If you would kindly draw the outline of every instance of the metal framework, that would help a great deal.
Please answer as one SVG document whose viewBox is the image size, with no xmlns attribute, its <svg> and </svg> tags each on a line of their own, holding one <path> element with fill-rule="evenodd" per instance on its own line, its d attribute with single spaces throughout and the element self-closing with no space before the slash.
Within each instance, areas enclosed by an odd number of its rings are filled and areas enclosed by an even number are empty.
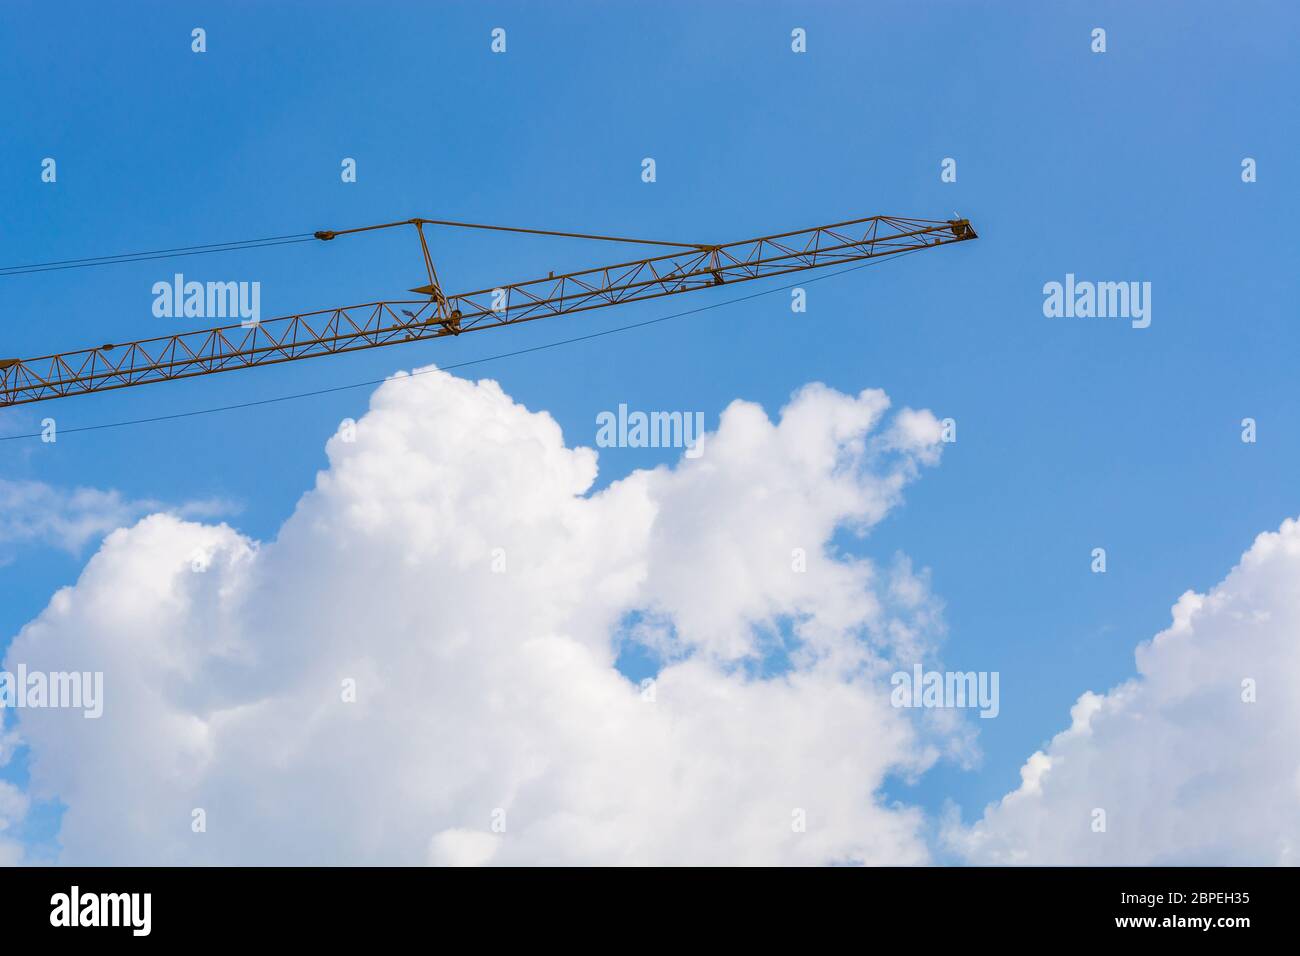
<svg viewBox="0 0 1300 956">
<path fill-rule="evenodd" d="M 740 282 L 895 255 L 978 238 L 967 219 L 938 220 L 877 216 L 717 245 L 676 243 L 420 219 L 314 234 L 319 240 L 391 227 L 414 226 L 418 232 L 429 284 L 410 290 L 423 298 L 385 300 L 166 336 L 27 359 L 0 359 L 0 407 L 267 365 L 460 334 Z M 432 224 L 678 247 L 668 254 L 448 296 L 442 292 L 423 231 Z"/>
</svg>

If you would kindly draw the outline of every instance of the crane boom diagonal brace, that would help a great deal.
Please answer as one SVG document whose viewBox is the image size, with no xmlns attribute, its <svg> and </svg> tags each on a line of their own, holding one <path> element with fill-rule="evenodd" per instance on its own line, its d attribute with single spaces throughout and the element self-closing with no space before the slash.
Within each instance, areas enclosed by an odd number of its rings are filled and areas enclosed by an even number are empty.
<svg viewBox="0 0 1300 956">
<path fill-rule="evenodd" d="M 978 238 L 968 219 L 934 220 L 878 216 L 718 245 L 673 244 L 687 249 L 653 257 L 449 296 L 440 289 L 424 240 L 423 226 L 438 221 L 417 219 L 347 232 L 410 224 L 418 227 L 430 284 L 410 290 L 423 298 L 385 300 L 265 320 L 255 324 L 226 326 L 28 359 L 0 359 L 0 407 L 273 364 L 476 331 L 739 282 L 889 256 Z M 329 240 L 347 233 L 321 232 L 316 237 Z"/>
</svg>

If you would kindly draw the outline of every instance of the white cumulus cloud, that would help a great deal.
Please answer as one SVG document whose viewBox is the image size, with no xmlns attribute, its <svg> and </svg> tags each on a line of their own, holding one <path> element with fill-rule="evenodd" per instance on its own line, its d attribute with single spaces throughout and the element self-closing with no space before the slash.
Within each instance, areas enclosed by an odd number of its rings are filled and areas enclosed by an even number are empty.
<svg viewBox="0 0 1300 956">
<path fill-rule="evenodd" d="M 1206 594 L 1186 592 L 1173 607 L 1171 625 L 1137 650 L 1137 677 L 1104 694 L 1084 693 L 1072 709 L 1071 724 L 1023 766 L 1021 786 L 985 811 L 983 818 L 967 829 L 950 820 L 948 838 L 970 861 L 982 863 L 1247 865 L 1300 863 L 1300 560 L 1300 521 L 1286 520 L 1277 532 L 1261 534 L 1227 577 Z"/>
<path fill-rule="evenodd" d="M 428 370 L 383 384 L 349 442 L 343 432 L 328 442 L 329 464 L 272 541 L 254 542 L 231 528 L 156 514 L 108 535 L 81 575 L 14 639 L 5 666 L 104 672 L 104 716 L 92 721 L 70 710 L 24 710 L 16 724 L 31 752 L 28 800 L 62 800 L 62 861 L 90 863 L 916 863 L 928 860 L 921 812 L 884 802 L 879 791 L 887 775 L 921 773 L 957 732 L 924 727 L 889 705 L 887 672 L 933 646 L 941 626 L 924 578 L 903 558 L 884 566 L 837 552 L 830 542 L 844 526 L 863 533 L 899 503 L 903 487 L 938 456 L 939 428 L 927 411 L 890 415 L 882 392 L 844 395 L 816 384 L 798 392 L 774 423 L 756 404 L 733 402 L 698 458 L 637 472 L 594 493 L 597 453 L 566 444 L 554 419 L 516 404 L 495 384 Z M 615 667 L 621 649 L 639 638 L 664 659 L 653 686 L 638 686 Z M 207 832 L 192 832 L 194 810 L 203 809 Z"/>
</svg>

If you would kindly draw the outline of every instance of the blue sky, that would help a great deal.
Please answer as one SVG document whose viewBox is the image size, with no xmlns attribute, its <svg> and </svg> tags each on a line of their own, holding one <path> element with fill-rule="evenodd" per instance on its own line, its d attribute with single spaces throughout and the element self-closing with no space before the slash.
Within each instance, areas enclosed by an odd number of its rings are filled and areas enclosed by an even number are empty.
<svg viewBox="0 0 1300 956">
<path fill-rule="evenodd" d="M 1063 726 L 1072 701 L 1130 676 L 1135 645 L 1162 628 L 1179 593 L 1218 582 L 1257 534 L 1300 512 L 1300 391 L 1295 388 L 1298 196 L 1294 183 L 1297 11 L 1287 3 L 921 3 L 646 4 L 170 3 L 69 4 L 18 1 L 0 13 L 0 79 L 6 118 L 0 170 L 0 265 L 363 225 L 412 215 L 717 242 L 867 215 L 969 216 L 982 239 L 808 285 L 808 313 L 792 316 L 785 292 L 640 330 L 476 367 L 530 408 L 550 410 L 572 444 L 594 444 L 596 413 L 609 408 L 704 409 L 709 427 L 736 396 L 776 411 L 800 384 L 819 380 L 845 392 L 882 387 L 894 401 L 957 419 L 959 439 L 908 493 L 906 506 L 850 548 L 883 560 L 905 550 L 946 603 L 947 666 L 1001 672 L 1001 719 L 978 721 L 984 762 L 974 771 L 945 766 L 893 794 L 933 809 L 950 797 L 969 816 L 1016 785 L 1023 759 Z M 270 538 L 324 463 L 323 444 L 341 419 L 364 412 L 368 388 L 181 421 L 0 444 L 0 478 L 117 489 L 130 498 L 178 502 L 215 497 L 239 502 L 238 529 Z M 150 312 L 152 283 L 171 277 L 260 280 L 263 316 L 369 300 L 422 282 L 418 251 L 407 234 L 183 260 L 0 278 L 4 354 L 28 355 L 165 332 Z M 0 434 L 31 431 L 48 414 L 63 428 L 159 415 L 373 379 L 426 362 L 452 364 L 695 307 L 713 292 L 442 341 L 0 412 Z M 623 258 L 624 251 L 564 240 L 436 232 L 432 251 L 445 287 L 457 292 Z M 1152 282 L 1153 324 L 1043 317 L 1042 285 L 1072 272 L 1082 278 Z M 77 574 L 86 556 L 17 547 L 0 570 L 0 647 Z M 671 456 L 646 449 L 601 450 L 601 483 Z M 1092 548 L 1107 548 L 1108 574 L 1089 573 Z M 491 55 L 489 32 L 505 27 L 509 52 Z M 1241 443 L 1240 420 L 1258 420 L 1259 442 Z M 192 27 L 207 29 L 208 53 L 190 52 Z M 808 53 L 789 51 L 794 26 L 808 30 Z M 40 182 L 40 161 L 57 158 L 58 183 Z M 1240 181 L 1242 157 L 1258 160 L 1258 183 Z M 342 158 L 357 159 L 358 182 L 339 182 Z M 1090 30 L 1107 29 L 1107 53 L 1090 52 Z M 944 157 L 958 160 L 958 182 L 939 181 Z M 639 178 L 645 156 L 657 160 L 657 183 Z"/>
</svg>

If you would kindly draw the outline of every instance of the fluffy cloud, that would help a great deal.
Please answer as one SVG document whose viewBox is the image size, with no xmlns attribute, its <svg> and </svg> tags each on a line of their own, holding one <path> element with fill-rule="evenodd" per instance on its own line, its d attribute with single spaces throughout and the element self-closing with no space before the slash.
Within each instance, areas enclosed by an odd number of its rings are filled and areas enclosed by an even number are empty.
<svg viewBox="0 0 1300 956">
<path fill-rule="evenodd" d="M 6 781 L 0 781 L 0 866 L 8 866 L 23 862 L 24 850 L 20 842 L 11 838 L 8 832 L 13 824 L 22 820 L 29 810 L 30 802 L 26 794 L 13 784 Z"/>
<path fill-rule="evenodd" d="M 987 809 L 982 819 L 967 830 L 954 823 L 947 833 L 952 844 L 974 862 L 1048 864 L 1300 864 L 1300 625 L 1300 523 L 1288 519 L 1276 533 L 1263 533 L 1224 580 L 1204 595 L 1187 591 L 1173 607 L 1171 626 L 1137 650 L 1137 677 L 1104 694 L 1084 693 L 1072 710 L 1070 726 L 1024 764 L 1021 787 Z M 1095 810 L 1105 811 L 1105 832 L 1094 831 Z"/>
<path fill-rule="evenodd" d="M 920 466 L 937 460 L 939 429 L 929 413 L 905 411 L 886 422 L 888 400 L 876 390 L 850 397 L 816 385 L 797 393 L 775 423 L 755 404 L 733 402 L 698 458 L 635 473 L 595 493 L 596 453 L 566 446 L 557 423 L 514 402 L 495 385 L 425 370 L 382 385 L 354 433 L 328 442 L 329 465 L 272 542 L 254 542 L 230 528 L 155 515 L 109 535 L 79 577 L 15 638 L 5 666 L 104 672 L 104 717 L 89 721 L 73 710 L 23 710 L 18 726 L 31 750 L 29 797 L 63 801 L 63 861 L 98 863 L 728 863 L 925 862 L 920 813 L 882 802 L 878 790 L 888 773 L 919 774 L 950 741 L 888 706 L 887 671 L 935 642 L 936 604 L 904 559 L 888 568 L 838 553 L 829 542 L 843 526 L 864 532 L 895 506 Z M 653 686 L 639 687 L 615 668 L 619 652 L 639 639 L 664 661 Z M 205 810 L 207 832 L 191 832 L 193 809 Z"/>
</svg>

